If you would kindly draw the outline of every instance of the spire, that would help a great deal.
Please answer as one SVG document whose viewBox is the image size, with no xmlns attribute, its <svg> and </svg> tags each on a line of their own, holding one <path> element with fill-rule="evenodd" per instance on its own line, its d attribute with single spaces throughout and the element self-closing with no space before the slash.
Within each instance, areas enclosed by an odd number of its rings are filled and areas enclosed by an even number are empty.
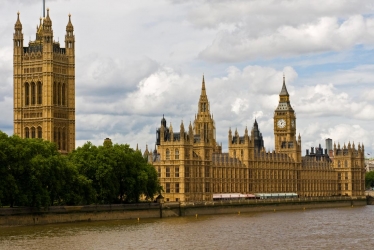
<svg viewBox="0 0 374 250">
<path fill-rule="evenodd" d="M 20 16 L 20 12 L 17 12 L 17 20 L 15 24 L 15 30 L 22 30 L 22 25 L 20 21 L 19 14 Z"/>
<path fill-rule="evenodd" d="M 202 85 L 201 95 L 206 95 L 205 81 L 204 76 L 203 74 Z"/>
<path fill-rule="evenodd" d="M 286 86 L 285 81 L 285 76 L 283 73 L 283 82 L 282 89 L 279 95 L 284 95 L 289 96 Z"/>
<path fill-rule="evenodd" d="M 74 31 L 74 30 L 71 20 L 71 16 L 70 12 L 68 16 L 69 18 L 68 23 L 66 27 L 66 31 Z"/>
</svg>

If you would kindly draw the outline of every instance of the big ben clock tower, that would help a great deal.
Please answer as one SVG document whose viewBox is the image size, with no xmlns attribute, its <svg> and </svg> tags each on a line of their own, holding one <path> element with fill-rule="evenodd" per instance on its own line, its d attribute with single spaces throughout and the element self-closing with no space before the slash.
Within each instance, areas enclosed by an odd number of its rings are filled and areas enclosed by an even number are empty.
<svg viewBox="0 0 374 250">
<path fill-rule="evenodd" d="M 276 153 L 285 153 L 294 154 L 301 150 L 300 143 L 301 145 L 301 140 L 300 135 L 297 141 L 296 138 L 296 118 L 295 113 L 290 103 L 289 94 L 286 87 L 285 80 L 285 76 L 283 76 L 283 85 L 281 91 L 279 95 L 279 103 L 277 108 L 274 113 L 274 126 L 275 148 Z"/>
</svg>

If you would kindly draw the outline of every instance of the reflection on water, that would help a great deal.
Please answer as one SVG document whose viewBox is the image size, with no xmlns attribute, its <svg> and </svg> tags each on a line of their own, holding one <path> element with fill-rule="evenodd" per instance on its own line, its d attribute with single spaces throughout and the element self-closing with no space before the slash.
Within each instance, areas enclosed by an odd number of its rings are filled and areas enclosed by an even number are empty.
<svg viewBox="0 0 374 250">
<path fill-rule="evenodd" d="M 140 219 L 139 223 L 134 220 L 74 223 L 21 227 L 0 228 L 0 249 L 113 249 L 295 249 L 299 248 L 312 249 L 372 249 L 374 245 L 374 206 L 366 206 L 351 208 L 317 209 L 302 211 L 287 211 L 225 215 L 191 217 L 187 217 L 156 219 Z"/>
</svg>

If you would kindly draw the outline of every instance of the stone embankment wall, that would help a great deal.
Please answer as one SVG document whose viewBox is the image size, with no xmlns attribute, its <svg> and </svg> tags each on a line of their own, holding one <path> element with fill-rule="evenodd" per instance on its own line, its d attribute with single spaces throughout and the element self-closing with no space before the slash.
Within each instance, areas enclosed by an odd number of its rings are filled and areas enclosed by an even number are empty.
<svg viewBox="0 0 374 250">
<path fill-rule="evenodd" d="M 367 197 L 320 197 L 318 198 L 306 198 L 259 200 L 228 201 L 208 202 L 189 202 L 183 203 L 173 202 L 160 204 L 156 203 L 128 204 L 124 205 L 101 205 L 79 206 L 67 206 L 51 207 L 46 210 L 38 210 L 26 208 L 0 208 L 0 226 L 34 225 L 43 224 L 85 221 L 116 220 L 146 218 L 159 218 L 187 216 L 239 213 L 290 210 L 303 210 L 317 208 L 333 208 L 342 207 L 363 206 L 367 204 Z"/>
</svg>

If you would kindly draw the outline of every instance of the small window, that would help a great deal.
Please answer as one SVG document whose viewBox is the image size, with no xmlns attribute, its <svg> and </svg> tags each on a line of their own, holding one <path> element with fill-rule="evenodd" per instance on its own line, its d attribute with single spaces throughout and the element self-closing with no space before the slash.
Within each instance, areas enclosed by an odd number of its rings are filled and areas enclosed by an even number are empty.
<svg viewBox="0 0 374 250">
<path fill-rule="evenodd" d="M 157 173 L 159 178 L 161 177 L 161 167 L 158 167 L 157 169 Z"/>
<path fill-rule="evenodd" d="M 36 132 L 35 127 L 32 127 L 31 130 L 31 138 L 36 138 Z"/>
<path fill-rule="evenodd" d="M 210 192 L 210 184 L 211 183 L 207 182 L 205 184 L 205 192 Z"/>
<path fill-rule="evenodd" d="M 342 167 L 341 166 L 341 163 L 339 159 L 338 164 L 338 168 Z"/>
<path fill-rule="evenodd" d="M 166 160 L 170 160 L 170 150 L 168 149 L 166 149 Z"/>
<path fill-rule="evenodd" d="M 29 89 L 30 89 L 29 85 L 30 87 L 29 83 L 26 83 L 25 86 L 25 105 L 29 105 L 29 96 L 30 94 Z"/>
<path fill-rule="evenodd" d="M 41 82 L 38 82 L 37 88 L 38 96 L 38 104 L 42 104 L 42 86 Z"/>
<path fill-rule="evenodd" d="M 179 151 L 177 148 L 175 151 L 175 159 L 178 160 L 179 158 Z"/>
<path fill-rule="evenodd" d="M 39 125 L 38 130 L 38 138 L 42 138 L 42 129 Z"/>
<path fill-rule="evenodd" d="M 190 177 L 190 168 L 189 167 L 185 167 L 185 177 Z"/>
<path fill-rule="evenodd" d="M 166 167 L 166 177 L 170 177 L 170 167 Z"/>
<path fill-rule="evenodd" d="M 349 167 L 348 166 L 348 161 L 346 159 L 344 162 L 345 168 Z"/>
<path fill-rule="evenodd" d="M 346 183 L 345 186 L 345 190 L 348 190 L 348 183 Z"/>
<path fill-rule="evenodd" d="M 166 193 L 170 193 L 170 183 L 166 183 L 165 191 Z"/>
<path fill-rule="evenodd" d="M 179 167 L 176 167 L 175 170 L 175 177 L 179 177 Z"/>
<path fill-rule="evenodd" d="M 207 165 L 205 168 L 205 177 L 210 177 L 210 173 L 209 168 Z"/>
<path fill-rule="evenodd" d="M 25 128 L 25 138 L 30 138 L 30 135 L 29 128 Z"/>
<path fill-rule="evenodd" d="M 175 193 L 179 193 L 179 183 L 175 183 Z"/>
<path fill-rule="evenodd" d="M 185 193 L 191 192 L 190 191 L 190 184 L 191 183 L 187 182 L 185 184 Z"/>
</svg>

